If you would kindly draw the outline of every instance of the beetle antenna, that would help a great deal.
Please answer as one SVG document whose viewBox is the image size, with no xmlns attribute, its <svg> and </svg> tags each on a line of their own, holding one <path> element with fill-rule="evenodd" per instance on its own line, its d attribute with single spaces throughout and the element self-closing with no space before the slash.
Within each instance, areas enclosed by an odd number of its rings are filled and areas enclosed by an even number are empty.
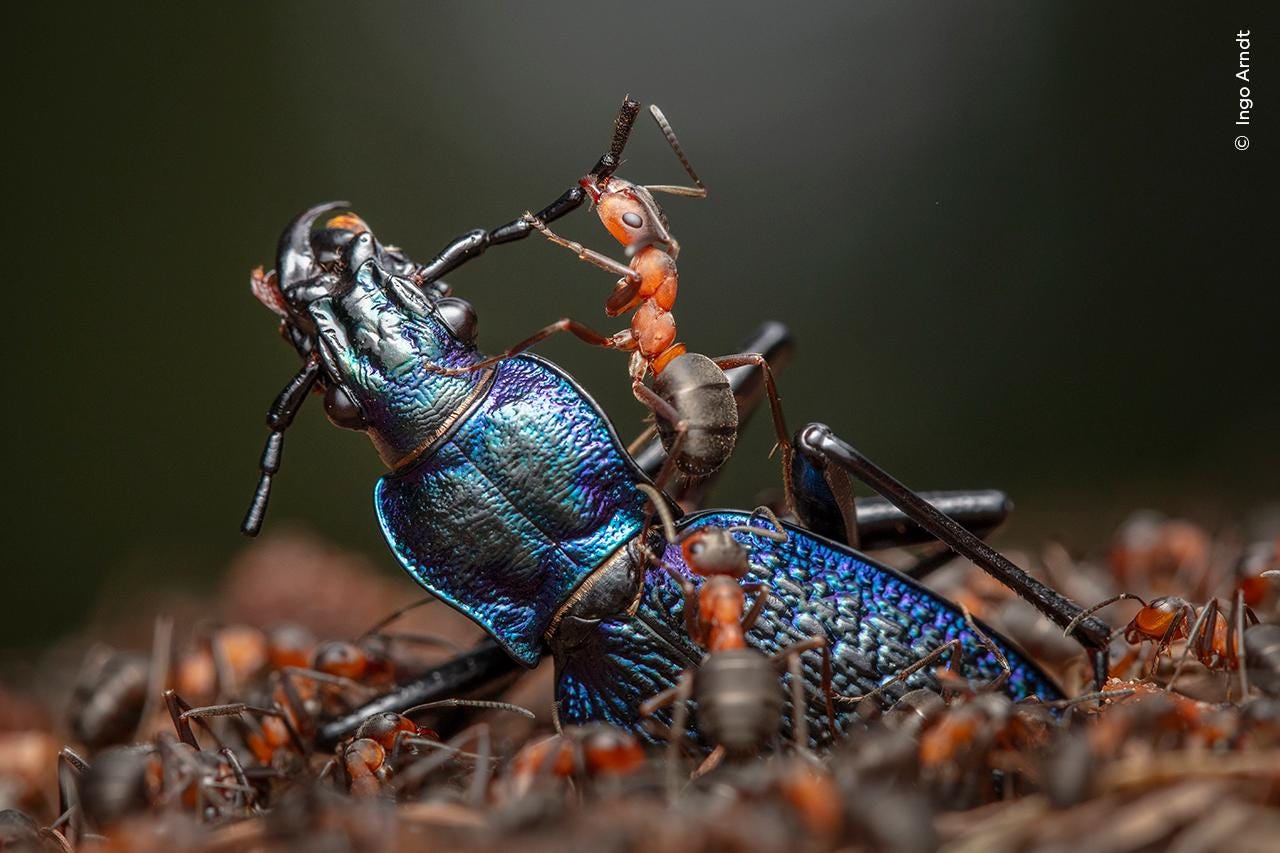
<svg viewBox="0 0 1280 853">
<path fill-rule="evenodd" d="M 260 478 L 249 507 L 241 526 L 242 534 L 255 537 L 260 531 L 269 499 L 272 478 L 279 470 L 282 456 L 284 432 L 289 426 L 318 378 L 321 366 L 319 353 L 312 352 L 296 375 L 292 377 L 277 397 L 268 414 L 267 423 L 270 430 L 259 464 Z"/>
<path fill-rule="evenodd" d="M 650 105 L 650 112 L 673 151 L 696 187 L 687 187 L 663 185 L 646 186 L 649 190 L 684 196 L 703 198 L 707 196 L 707 189 L 694 170 L 683 150 L 674 131 L 665 116 L 657 105 Z"/>
</svg>

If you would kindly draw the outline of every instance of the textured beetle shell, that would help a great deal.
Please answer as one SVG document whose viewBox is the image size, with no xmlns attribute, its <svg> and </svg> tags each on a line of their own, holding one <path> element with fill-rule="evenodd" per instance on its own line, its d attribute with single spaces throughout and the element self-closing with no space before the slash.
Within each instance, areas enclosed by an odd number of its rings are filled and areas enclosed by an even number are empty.
<svg viewBox="0 0 1280 853">
<path fill-rule="evenodd" d="M 1003 672 L 993 654 L 973 635 L 959 608 L 899 573 L 841 545 L 787 524 L 788 540 L 784 544 L 738 531 L 734 536 L 750 550 L 755 568 L 744 582 L 766 582 L 772 587 L 769 602 L 747 638 L 751 646 L 769 655 L 816 634 L 827 637 L 832 655 L 834 690 L 845 695 L 866 693 L 948 640 L 960 638 L 963 648 L 962 675 L 987 682 Z M 625 727 L 638 728 L 637 706 L 647 698 L 673 685 L 682 669 L 697 665 L 703 654 L 684 634 L 683 595 L 661 568 L 647 570 L 634 616 L 622 612 L 594 623 L 591 631 L 575 638 L 572 648 L 557 649 L 559 715 L 567 723 L 601 719 Z M 986 626 L 982 628 L 1006 656 L 1012 671 L 1002 690 L 1012 698 L 1059 699 L 1062 693 L 1050 678 Z M 808 652 L 803 656 L 811 740 L 819 746 L 830 739 L 820 688 L 820 652 Z M 679 528 L 746 525 L 752 518 L 743 512 L 712 511 L 687 517 Z M 928 666 L 886 691 L 889 700 L 913 688 L 938 686 Z M 663 560 L 698 584 L 702 580 L 688 571 L 677 546 L 667 547 Z M 843 731 L 853 720 L 852 710 L 837 708 L 837 724 Z"/>
<path fill-rule="evenodd" d="M 523 664 L 534 666 L 543 653 L 543 637 L 556 610 L 582 581 L 642 528 L 645 496 L 635 486 L 646 480 L 626 455 L 612 429 L 595 403 L 556 367 L 534 356 L 524 356 L 499 363 L 493 385 L 475 409 L 434 452 L 405 470 L 380 479 L 374 497 L 384 533 L 398 559 L 421 585 L 480 624 Z"/>
</svg>

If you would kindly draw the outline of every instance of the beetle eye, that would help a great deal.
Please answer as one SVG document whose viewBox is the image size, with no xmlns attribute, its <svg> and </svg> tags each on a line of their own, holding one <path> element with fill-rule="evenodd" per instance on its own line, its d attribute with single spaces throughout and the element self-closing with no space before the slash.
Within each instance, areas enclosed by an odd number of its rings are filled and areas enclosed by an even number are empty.
<svg viewBox="0 0 1280 853">
<path fill-rule="evenodd" d="M 625 224 L 633 228 L 640 228 L 643 224 L 643 220 L 640 215 L 633 212 L 627 212 L 623 214 L 622 219 Z"/>
<path fill-rule="evenodd" d="M 340 385 L 331 385 L 326 392 L 324 406 L 326 415 L 333 424 L 341 428 L 355 430 L 365 430 L 368 425 L 358 405 L 348 392 Z"/>
</svg>

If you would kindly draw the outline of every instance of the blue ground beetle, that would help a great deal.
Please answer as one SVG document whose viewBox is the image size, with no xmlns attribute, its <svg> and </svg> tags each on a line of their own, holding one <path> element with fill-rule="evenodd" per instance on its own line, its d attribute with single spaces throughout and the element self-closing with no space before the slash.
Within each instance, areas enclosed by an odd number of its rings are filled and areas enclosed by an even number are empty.
<svg viewBox="0 0 1280 853">
<path fill-rule="evenodd" d="M 254 292 L 281 320 L 280 328 L 304 362 L 270 409 L 260 482 L 242 529 L 251 536 L 261 527 L 272 479 L 280 467 L 284 433 L 309 393 L 323 393 L 326 413 L 336 425 L 365 431 L 390 471 L 376 485 L 375 502 L 383 532 L 396 558 L 420 585 L 479 624 L 493 639 L 321 731 L 321 739 L 337 740 L 369 714 L 475 688 L 552 654 L 561 720 L 574 724 L 597 720 L 637 729 L 640 703 L 670 686 L 702 656 L 685 631 L 683 594 L 647 556 L 664 547 L 660 532 L 647 524 L 646 496 L 637 486 L 651 483 L 652 463 L 642 468 L 626 451 L 604 412 L 565 371 L 539 356 L 524 353 L 475 372 L 441 373 L 484 360 L 476 345 L 476 314 L 440 278 L 489 247 L 528 236 L 528 220 L 464 234 L 422 266 L 381 241 L 341 201 L 307 209 L 284 230 L 274 273 L 254 273 Z M 821 424 L 809 424 L 796 432 L 787 475 L 799 524 L 788 524 L 786 541 L 737 533 L 772 594 L 748 639 L 766 654 L 818 635 L 829 643 L 834 688 L 841 693 L 867 693 L 945 642 L 960 639 L 963 675 L 988 681 L 1002 674 L 997 656 L 974 635 L 959 608 L 898 571 L 882 566 L 849 545 L 898 529 L 907 538 L 928 533 L 995 576 L 1073 634 L 1091 654 L 1097 676 L 1104 673 L 1108 628 L 1012 564 L 954 518 L 975 507 L 973 496 L 927 498 L 906 488 Z M 1058 686 L 1010 644 L 986 628 L 1009 661 L 1003 688 L 1011 697 L 1061 698 Z M 678 530 L 746 525 L 751 513 L 718 509 L 683 516 Z M 580 207 L 584 192 L 576 186 L 536 215 L 544 223 Z M 625 116 L 619 116 L 614 145 L 592 172 L 611 173 L 619 161 Z M 851 501 L 846 477 L 858 478 L 883 496 L 883 501 Z M 814 741 L 829 737 L 821 701 L 810 709 Z M 930 671 L 920 670 L 901 689 L 936 686 Z M 820 695 L 817 657 L 804 666 L 810 691 Z M 665 559 L 689 576 L 678 550 L 668 550 Z"/>
</svg>

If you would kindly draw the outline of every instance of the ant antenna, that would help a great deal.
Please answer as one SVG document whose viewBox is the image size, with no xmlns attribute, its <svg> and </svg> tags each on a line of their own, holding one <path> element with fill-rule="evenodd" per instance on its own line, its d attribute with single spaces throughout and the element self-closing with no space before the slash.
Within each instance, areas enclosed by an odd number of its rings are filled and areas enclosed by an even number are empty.
<svg viewBox="0 0 1280 853">
<path fill-rule="evenodd" d="M 609 152 L 603 155 L 588 175 L 599 187 L 610 178 L 621 164 L 623 151 L 630 137 L 640 106 L 629 94 L 625 96 L 614 124 L 613 136 Z"/>
<path fill-rule="evenodd" d="M 256 536 L 260 531 L 267 507 L 273 477 L 279 471 L 283 449 L 284 434 L 319 377 L 321 366 L 319 354 L 313 351 L 307 358 L 299 372 L 287 383 L 274 402 L 268 414 L 267 422 L 270 432 L 259 463 L 260 477 L 248 510 L 241 526 L 241 531 L 247 536 Z"/>
<path fill-rule="evenodd" d="M 657 105 L 650 105 L 650 112 L 677 157 L 696 187 L 661 185 L 650 185 L 645 187 L 649 190 L 690 197 L 703 198 L 707 197 L 707 189 L 695 172 L 683 150 L 674 131 L 665 116 Z"/>
</svg>

